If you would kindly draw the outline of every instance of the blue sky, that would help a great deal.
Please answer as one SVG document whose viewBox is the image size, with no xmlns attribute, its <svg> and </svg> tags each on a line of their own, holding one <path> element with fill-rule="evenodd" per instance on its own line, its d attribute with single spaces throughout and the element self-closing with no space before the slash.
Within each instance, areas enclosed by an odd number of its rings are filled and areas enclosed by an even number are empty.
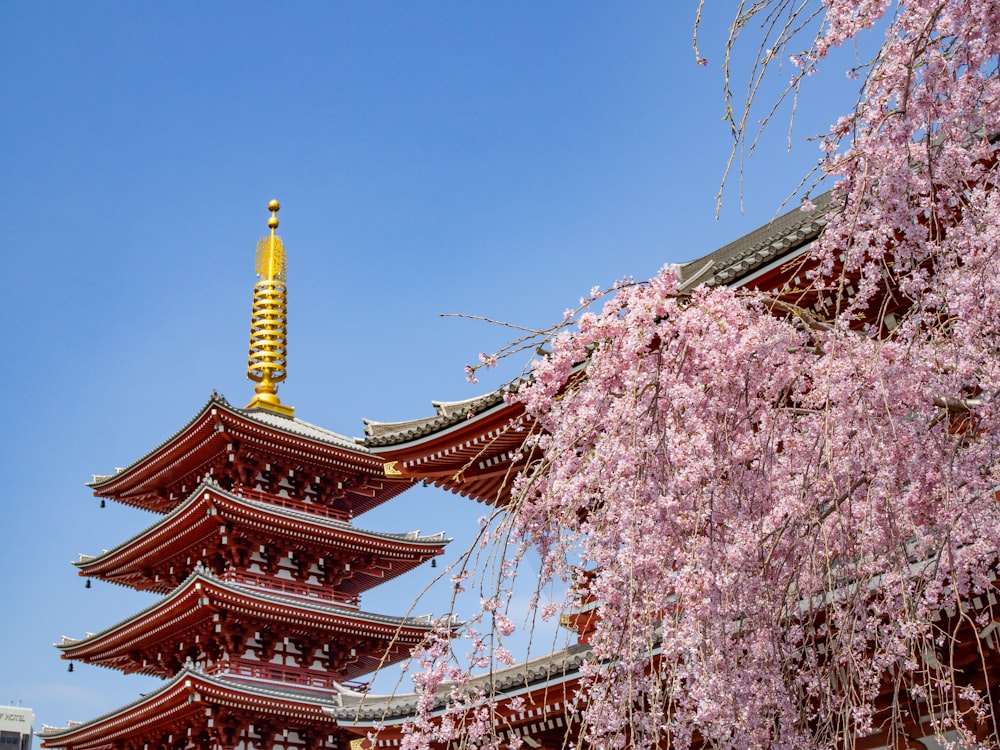
<svg viewBox="0 0 1000 750">
<path fill-rule="evenodd" d="M 591 288 L 629 276 L 646 279 L 665 263 L 694 259 L 768 221 L 820 154 L 804 137 L 821 131 L 851 104 L 852 90 L 837 74 L 804 96 L 788 153 L 784 114 L 746 170 L 744 196 L 730 189 L 717 222 L 714 201 L 729 149 L 719 62 L 732 4 L 708 1 L 700 68 L 690 46 L 696 2 L 553 2 L 541 3 L 235 3 L 23 3 L 7 6 L 0 36 L 4 116 L 0 122 L 0 195 L 5 219 L 6 269 L 4 486 L 0 637 L 0 704 L 12 701 L 35 709 L 37 725 L 89 719 L 134 699 L 157 683 L 81 664 L 70 675 L 52 643 L 103 629 L 153 601 L 148 596 L 98 582 L 86 590 L 69 561 L 114 546 L 154 521 L 148 514 L 119 507 L 100 508 L 83 483 L 136 459 L 182 426 L 216 389 L 240 406 L 253 395 L 245 371 L 255 244 L 266 232 L 268 200 L 281 200 L 280 229 L 289 257 L 290 332 L 289 377 L 279 393 L 301 418 L 347 435 L 361 435 L 361 417 L 390 421 L 425 416 L 433 399 L 456 400 L 481 394 L 519 370 L 523 360 L 474 386 L 464 382 L 463 365 L 509 339 L 501 328 L 439 314 L 464 312 L 536 327 L 552 322 Z M 355 523 L 385 531 L 446 530 L 463 543 L 482 510 L 456 497 L 421 488 Z M 364 599 L 366 610 L 392 613 L 424 586 L 429 569 L 398 580 Z M 771 83 L 779 88 L 791 72 L 785 69 Z"/>
</svg>

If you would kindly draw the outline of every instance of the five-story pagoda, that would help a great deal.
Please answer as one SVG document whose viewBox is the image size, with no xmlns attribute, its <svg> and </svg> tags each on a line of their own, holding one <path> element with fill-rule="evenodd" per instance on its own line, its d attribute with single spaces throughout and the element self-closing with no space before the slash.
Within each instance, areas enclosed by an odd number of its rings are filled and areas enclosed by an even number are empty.
<svg viewBox="0 0 1000 750">
<path fill-rule="evenodd" d="M 353 519 L 406 490 L 413 480 L 387 478 L 380 458 L 352 440 L 295 418 L 293 409 L 279 402 L 276 386 L 286 377 L 286 323 L 285 252 L 276 231 L 279 202 L 271 201 L 270 234 L 258 243 L 248 375 L 258 386 L 249 406 L 237 409 L 215 393 L 195 417 L 171 437 L 128 467 L 92 481 L 94 495 L 161 514 L 156 523 L 113 549 L 78 560 L 79 574 L 163 595 L 155 604 L 119 623 L 81 639 L 62 638 L 62 658 L 163 677 L 167 682 L 137 701 L 91 721 L 42 730 L 43 747 L 73 750 L 233 749 L 346 748 L 348 737 L 324 708 L 338 705 L 349 684 L 380 666 L 399 661 L 435 626 L 428 618 L 400 618 L 367 613 L 358 608 L 361 593 L 410 570 L 443 551 L 445 536 L 376 533 L 355 527 Z"/>
</svg>

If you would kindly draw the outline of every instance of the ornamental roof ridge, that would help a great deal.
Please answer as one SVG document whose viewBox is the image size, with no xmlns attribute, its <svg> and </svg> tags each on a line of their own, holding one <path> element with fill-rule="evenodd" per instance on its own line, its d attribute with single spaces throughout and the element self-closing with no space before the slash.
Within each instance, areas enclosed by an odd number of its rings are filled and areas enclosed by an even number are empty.
<svg viewBox="0 0 1000 750">
<path fill-rule="evenodd" d="M 86 484 L 95 490 L 144 463 L 182 435 L 203 418 L 209 410 L 216 407 L 221 408 L 238 417 L 249 420 L 270 429 L 274 429 L 292 436 L 309 439 L 326 445 L 371 458 L 367 447 L 350 438 L 297 418 L 283 416 L 260 409 L 250 409 L 234 407 L 219 392 L 213 391 L 207 402 L 190 420 L 164 440 L 125 467 L 116 467 L 114 473 L 109 475 L 93 475 L 92 481 Z"/>
<path fill-rule="evenodd" d="M 99 560 L 107 558 L 124 550 L 159 527 L 164 526 L 198 502 L 203 492 L 210 491 L 240 504 L 293 520 L 304 521 L 329 528 L 357 534 L 364 537 L 429 545 L 448 544 L 454 539 L 446 536 L 445 530 L 431 535 L 420 536 L 418 532 L 389 533 L 363 529 L 346 522 L 255 500 L 227 491 L 210 479 L 206 479 L 172 510 L 159 518 L 151 524 L 112 548 L 103 550 L 100 555 L 91 555 L 80 553 L 77 561 L 72 562 L 73 566 L 82 567 Z"/>
<path fill-rule="evenodd" d="M 87 633 L 85 638 L 73 639 L 62 636 L 62 642 L 53 645 L 57 648 L 63 650 L 101 639 L 179 598 L 186 594 L 193 582 L 208 582 L 231 593 L 246 596 L 251 599 L 286 606 L 295 609 L 337 616 L 356 621 L 401 627 L 406 626 L 429 630 L 440 625 L 440 621 L 435 621 L 430 614 L 416 617 L 399 617 L 365 612 L 349 608 L 326 604 L 307 599 L 275 593 L 253 587 L 224 581 L 199 562 L 189 576 L 170 592 L 151 604 L 120 621 L 96 633 Z M 444 624 L 450 628 L 462 624 L 449 617 Z"/>
<path fill-rule="evenodd" d="M 773 258 L 817 236 L 826 224 L 826 215 L 836 207 L 831 191 L 826 191 L 812 200 L 815 209 L 808 211 L 796 208 L 777 216 L 769 223 L 699 258 L 678 265 L 678 278 L 682 290 L 690 290 L 702 282 L 711 287 L 732 282 L 736 278 L 757 269 Z"/>
<path fill-rule="evenodd" d="M 494 391 L 469 399 L 451 402 L 443 401 L 431 401 L 436 413 L 427 417 L 398 422 L 380 422 L 366 418 L 362 419 L 366 436 L 357 441 L 368 448 L 392 445 L 426 436 L 479 415 L 504 402 L 504 396 L 510 389 L 505 386 Z"/>
<path fill-rule="evenodd" d="M 499 693 L 511 693 L 554 678 L 568 678 L 576 676 L 584 662 L 593 650 L 588 644 L 573 644 L 561 650 L 523 661 L 508 667 L 472 677 L 469 686 L 491 686 Z M 322 709 L 339 720 L 366 721 L 402 720 L 412 716 L 422 695 L 414 693 L 376 695 L 343 690 L 339 694 L 339 706 Z M 443 708 L 453 683 L 442 682 L 434 701 L 434 712 Z"/>
<path fill-rule="evenodd" d="M 38 736 L 43 739 L 53 739 L 85 727 L 94 726 L 127 712 L 144 704 L 152 703 L 161 696 L 168 693 L 186 680 L 194 678 L 203 683 L 242 694 L 248 694 L 268 698 L 286 699 L 311 705 L 324 711 L 328 705 L 332 706 L 337 699 L 313 692 L 303 691 L 271 685 L 237 681 L 205 673 L 195 668 L 184 667 L 177 675 L 160 686 L 142 695 L 137 699 L 114 710 L 85 722 L 67 721 L 67 727 L 55 727 L 43 724 Z"/>
<path fill-rule="evenodd" d="M 329 704 L 333 704 L 337 699 L 332 695 L 328 697 L 321 693 L 296 689 L 289 687 L 279 687 L 277 683 L 256 683 L 236 681 L 224 676 L 205 673 L 197 673 L 198 677 L 207 683 L 237 692 L 248 693 L 265 697 L 278 698 L 285 698 L 305 702 L 323 709 Z"/>
<path fill-rule="evenodd" d="M 350 608 L 327 604 L 319 601 L 291 596 L 258 588 L 223 581 L 209 571 L 205 571 L 203 578 L 232 593 L 247 595 L 256 600 L 292 606 L 299 609 L 327 614 L 342 616 L 352 620 L 396 626 L 410 626 L 429 630 L 442 624 L 429 614 L 415 617 L 400 617 L 366 612 Z M 448 618 L 444 624 L 448 626 L 459 625 L 453 618 Z"/>
<path fill-rule="evenodd" d="M 469 412 L 476 412 L 496 402 L 498 396 L 502 399 L 501 389 L 468 399 L 453 401 L 432 400 L 432 405 L 440 416 L 450 417 L 459 416 L 467 416 Z"/>
<path fill-rule="evenodd" d="M 124 467 L 116 467 L 113 473 L 108 475 L 94 475 L 91 482 L 85 484 L 94 489 L 121 475 L 144 462 L 163 448 L 175 440 L 199 420 L 212 406 L 222 406 L 226 408 L 232 408 L 224 396 L 213 390 L 208 400 L 202 408 L 180 428 L 143 455 Z"/>
</svg>

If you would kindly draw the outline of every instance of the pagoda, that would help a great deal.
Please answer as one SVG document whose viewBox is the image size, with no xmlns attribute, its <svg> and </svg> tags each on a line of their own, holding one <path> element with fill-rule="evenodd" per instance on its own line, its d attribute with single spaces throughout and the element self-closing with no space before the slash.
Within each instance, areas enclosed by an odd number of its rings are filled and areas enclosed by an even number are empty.
<svg viewBox="0 0 1000 750">
<path fill-rule="evenodd" d="M 379 667 L 402 660 L 439 624 L 426 618 L 405 618 L 368 613 L 360 609 L 361 594 L 440 555 L 448 541 L 443 535 L 393 534 L 362 530 L 353 520 L 412 486 L 413 479 L 386 476 L 382 460 L 367 447 L 299 419 L 277 396 L 277 384 L 286 378 L 286 253 L 276 232 L 278 201 L 270 202 L 270 235 L 258 243 L 248 374 L 257 384 L 251 404 L 238 409 L 216 393 L 182 429 L 134 463 L 90 483 L 95 496 L 157 513 L 158 521 L 129 539 L 97 556 L 81 556 L 76 565 L 81 575 L 161 595 L 153 605 L 97 633 L 60 642 L 61 658 L 164 678 L 164 684 L 137 701 L 87 722 L 42 729 L 43 747 L 71 750 L 234 749 L 291 750 L 347 747 L 349 738 L 329 710 L 365 690 L 358 680 Z"/>
</svg>

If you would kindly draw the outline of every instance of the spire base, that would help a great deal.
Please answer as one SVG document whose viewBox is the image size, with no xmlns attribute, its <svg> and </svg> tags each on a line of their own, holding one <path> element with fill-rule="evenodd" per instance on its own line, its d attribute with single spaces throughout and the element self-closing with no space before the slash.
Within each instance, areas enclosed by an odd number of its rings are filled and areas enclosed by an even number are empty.
<svg viewBox="0 0 1000 750">
<path fill-rule="evenodd" d="M 289 417 L 294 417 L 294 407 L 283 405 L 274 394 L 257 393 L 245 408 L 248 409 L 261 409 Z"/>
<path fill-rule="evenodd" d="M 280 401 L 276 393 L 277 388 L 271 379 L 266 377 L 255 387 L 255 394 L 252 400 L 245 408 L 250 409 L 258 408 L 269 411 L 289 417 L 294 417 L 294 407 L 283 405 Z"/>
</svg>

